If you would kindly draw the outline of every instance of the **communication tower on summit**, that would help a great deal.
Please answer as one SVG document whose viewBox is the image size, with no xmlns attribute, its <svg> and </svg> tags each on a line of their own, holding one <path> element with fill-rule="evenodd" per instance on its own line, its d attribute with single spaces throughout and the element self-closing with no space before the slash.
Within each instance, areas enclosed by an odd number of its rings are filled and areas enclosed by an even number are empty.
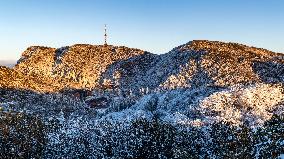
<svg viewBox="0 0 284 159">
<path fill-rule="evenodd" d="M 105 23 L 104 30 L 104 45 L 107 45 L 107 25 Z"/>
</svg>

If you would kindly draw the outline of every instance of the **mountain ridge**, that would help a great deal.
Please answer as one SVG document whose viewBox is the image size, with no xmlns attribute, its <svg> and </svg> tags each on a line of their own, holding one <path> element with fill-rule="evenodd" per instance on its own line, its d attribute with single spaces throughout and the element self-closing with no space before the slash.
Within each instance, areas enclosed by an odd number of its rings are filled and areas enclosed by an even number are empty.
<svg viewBox="0 0 284 159">
<path fill-rule="evenodd" d="M 136 84 L 136 87 L 149 87 L 153 89 L 157 88 L 162 89 L 188 88 L 192 86 L 198 86 L 205 85 L 223 87 L 233 86 L 234 84 L 262 82 L 263 81 L 268 82 L 266 74 L 276 69 L 272 66 L 277 64 L 280 77 L 276 74 L 277 71 L 269 75 L 269 77 L 276 77 L 273 80 L 277 82 L 283 81 L 282 73 L 283 69 L 283 55 L 274 53 L 264 49 L 258 49 L 249 47 L 244 45 L 240 45 L 233 43 L 228 43 L 204 41 L 193 41 L 177 47 L 165 54 L 153 56 L 146 56 L 142 55 L 126 61 L 122 61 L 116 65 L 111 66 L 109 70 L 106 73 L 106 78 L 110 78 L 115 83 L 115 78 L 116 74 L 123 76 L 122 80 L 116 81 L 127 88 L 125 89 L 130 89 L 128 86 L 132 84 Z M 148 69 L 136 69 L 143 67 Z M 141 85 L 137 86 L 137 82 L 139 85 L 139 81 Z M 143 82 L 145 78 L 146 83 Z M 151 64 L 152 62 L 156 64 Z"/>
<path fill-rule="evenodd" d="M 167 53 L 158 55 L 141 50 L 122 46 L 102 45 L 78 44 L 57 48 L 38 46 L 32 46 L 23 52 L 21 57 L 12 69 L 23 74 L 24 76 L 38 78 L 52 86 L 45 90 L 40 90 L 36 89 L 36 91 L 47 91 L 54 92 L 66 89 L 94 89 L 103 88 L 105 84 L 122 88 L 120 89 L 162 89 L 185 88 L 194 86 L 207 85 L 225 87 L 240 83 L 251 83 L 264 81 L 268 82 L 267 76 L 273 71 L 268 71 L 277 65 L 277 70 L 283 71 L 284 55 L 264 49 L 252 47 L 236 43 L 226 43 L 217 41 L 199 40 L 194 40 L 174 48 Z M 283 81 L 282 77 L 270 79 L 270 82 L 278 82 Z M 35 89 L 30 86 L 25 88 L 34 90 Z"/>
</svg>

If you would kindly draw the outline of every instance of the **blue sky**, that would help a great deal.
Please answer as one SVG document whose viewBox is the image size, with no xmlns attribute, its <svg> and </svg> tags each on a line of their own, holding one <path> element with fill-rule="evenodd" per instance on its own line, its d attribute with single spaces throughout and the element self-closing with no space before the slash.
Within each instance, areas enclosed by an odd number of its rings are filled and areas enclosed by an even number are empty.
<svg viewBox="0 0 284 159">
<path fill-rule="evenodd" d="M 212 40 L 236 42 L 258 47 L 266 48 L 276 52 L 284 52 L 284 0 L 173 0 L 0 0 L 0 60 L 16 60 L 27 47 L 33 45 L 40 45 L 54 47 L 59 47 L 78 43 L 103 44 L 103 27 L 105 23 L 108 25 L 109 35 L 109 43 L 115 45 L 124 45 L 130 47 L 138 48 L 155 53 L 166 53 L 174 47 L 195 39 L 205 39 Z"/>
</svg>

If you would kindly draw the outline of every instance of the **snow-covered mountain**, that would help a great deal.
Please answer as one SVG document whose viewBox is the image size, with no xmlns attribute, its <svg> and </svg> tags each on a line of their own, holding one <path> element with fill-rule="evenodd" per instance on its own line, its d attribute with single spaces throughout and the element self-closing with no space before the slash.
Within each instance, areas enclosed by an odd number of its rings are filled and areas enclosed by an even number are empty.
<svg viewBox="0 0 284 159">
<path fill-rule="evenodd" d="M 11 158 L 20 157 L 29 158 L 33 157 L 54 158 L 275 158 L 284 152 L 284 99 L 283 82 L 284 78 L 283 55 L 266 50 L 233 43 L 227 43 L 202 40 L 204 41 L 193 41 L 177 47 L 165 54 L 157 55 L 137 49 L 111 46 L 76 45 L 58 49 L 43 47 L 31 47 L 26 50 L 14 68 L 0 67 L 0 90 L 1 122 L 0 133 L 5 142 L 1 142 L 3 153 L 2 157 Z M 20 144 L 15 136 L 26 136 Z M 92 91 L 87 93 L 80 89 L 87 89 Z M 6 126 L 15 131 L 6 131 Z"/>
<path fill-rule="evenodd" d="M 0 64 L 1 66 L 5 66 L 11 68 L 16 64 L 16 61 L 10 60 L 0 60 Z"/>
</svg>

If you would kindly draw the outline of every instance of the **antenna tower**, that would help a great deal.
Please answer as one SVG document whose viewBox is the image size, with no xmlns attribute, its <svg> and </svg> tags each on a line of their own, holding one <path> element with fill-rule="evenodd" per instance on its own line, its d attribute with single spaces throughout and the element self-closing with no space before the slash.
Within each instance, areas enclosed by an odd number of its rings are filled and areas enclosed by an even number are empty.
<svg viewBox="0 0 284 159">
<path fill-rule="evenodd" d="M 105 23 L 104 30 L 104 45 L 107 45 L 107 25 Z"/>
</svg>

